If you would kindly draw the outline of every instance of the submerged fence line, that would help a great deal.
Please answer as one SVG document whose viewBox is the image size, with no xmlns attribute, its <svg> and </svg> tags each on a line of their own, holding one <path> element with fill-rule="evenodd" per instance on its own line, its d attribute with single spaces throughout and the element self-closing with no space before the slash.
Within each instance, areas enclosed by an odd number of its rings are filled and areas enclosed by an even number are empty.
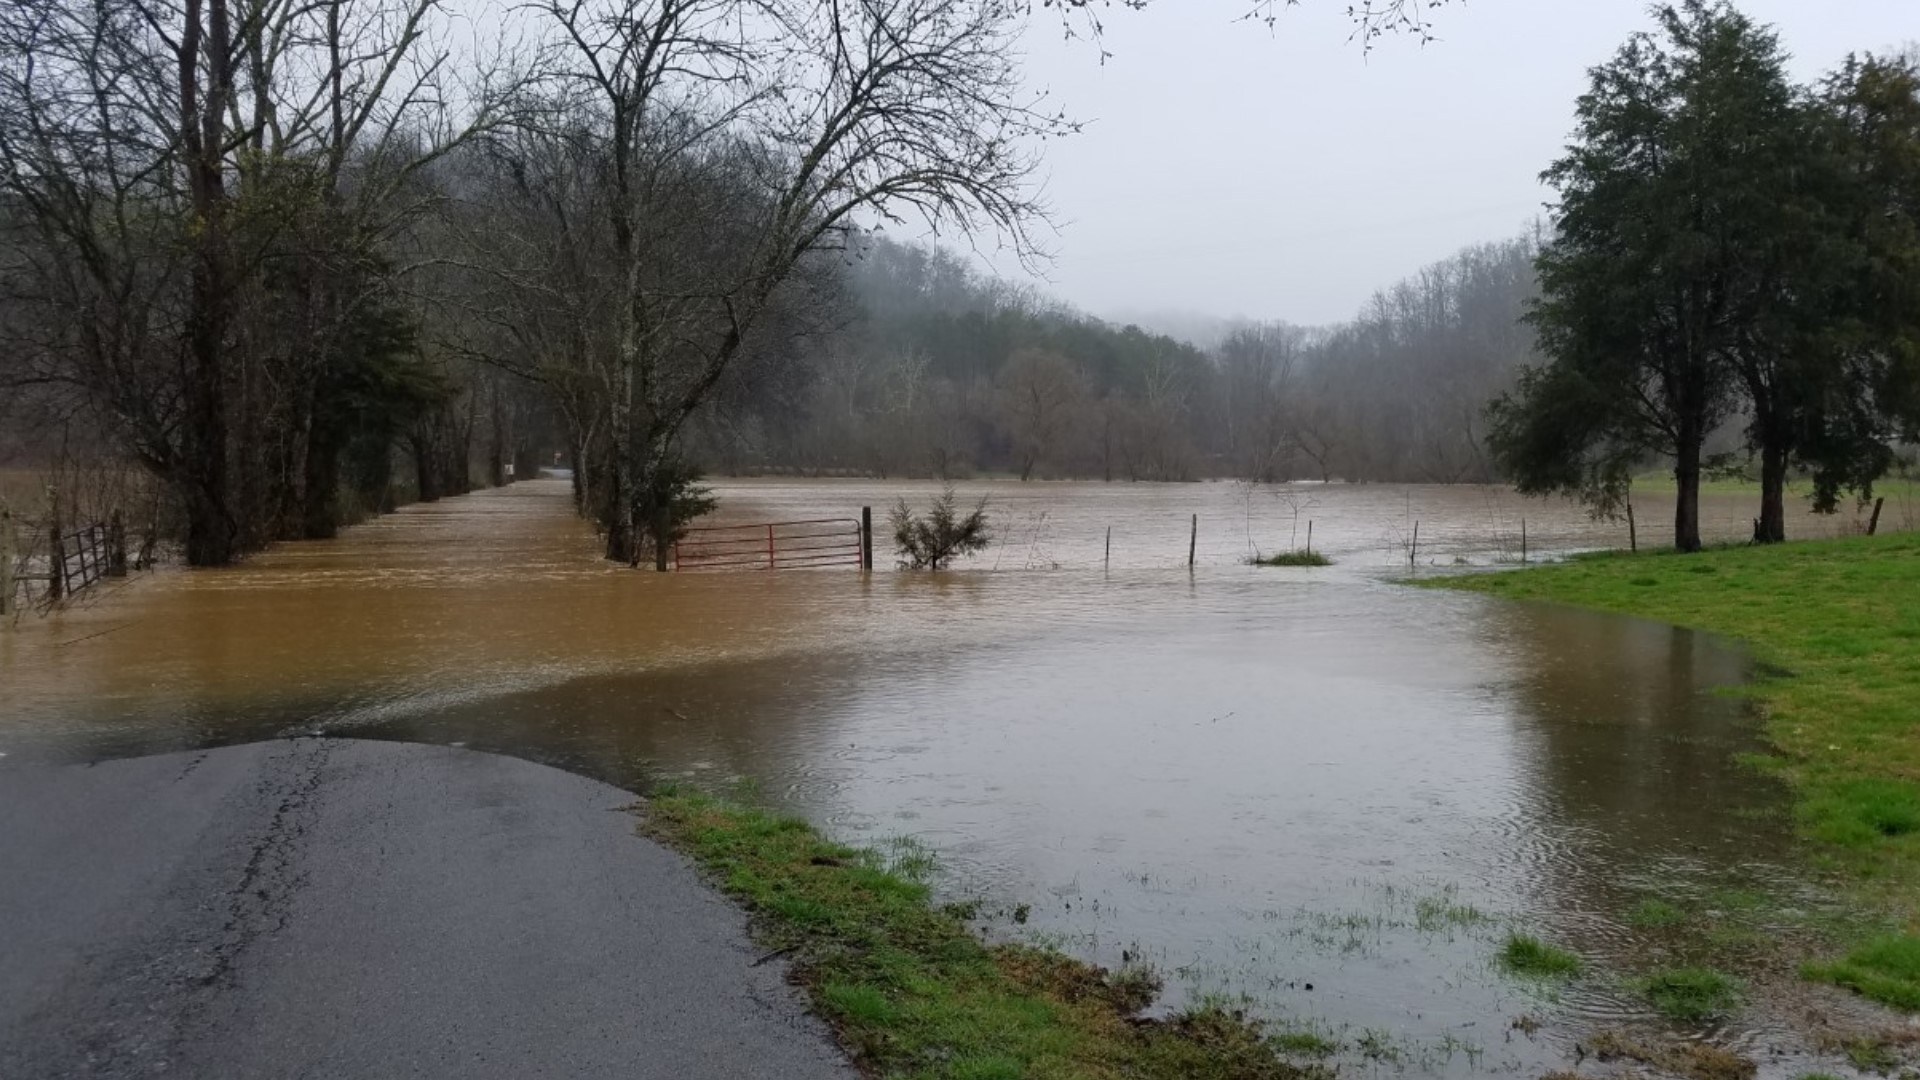
<svg viewBox="0 0 1920 1080">
<path fill-rule="evenodd" d="M 63 517 L 63 505 L 56 492 L 49 492 L 49 511 L 44 521 L 24 525 L 4 503 L 0 503 L 0 616 L 11 616 L 36 603 L 31 583 L 42 583 L 37 603 L 49 608 L 109 579 L 126 577 L 130 566 L 124 517 L 117 508 L 104 520 L 94 520 L 70 527 Z M 138 558 L 143 567 L 151 563 L 151 537 Z"/>
</svg>

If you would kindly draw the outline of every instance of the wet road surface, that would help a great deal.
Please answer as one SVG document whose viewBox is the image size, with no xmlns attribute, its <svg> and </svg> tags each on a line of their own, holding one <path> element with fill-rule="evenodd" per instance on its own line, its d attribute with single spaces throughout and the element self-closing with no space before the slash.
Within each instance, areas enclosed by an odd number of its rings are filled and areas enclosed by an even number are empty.
<svg viewBox="0 0 1920 1080">
<path fill-rule="evenodd" d="M 635 833 L 627 792 L 540 765 L 456 748 L 338 739 L 297 739 L 98 763 L 10 770 L 0 796 L 0 1077 L 573 1077 L 842 1079 L 856 1076 L 772 963 L 759 964 L 740 912 L 701 883 L 682 858 Z"/>
</svg>

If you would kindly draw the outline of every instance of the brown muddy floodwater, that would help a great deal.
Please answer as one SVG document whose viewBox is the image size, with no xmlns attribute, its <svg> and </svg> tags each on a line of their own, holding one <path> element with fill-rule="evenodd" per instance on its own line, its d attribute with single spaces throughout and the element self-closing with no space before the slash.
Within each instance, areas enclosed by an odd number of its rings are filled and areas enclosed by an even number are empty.
<svg viewBox="0 0 1920 1080">
<path fill-rule="evenodd" d="M 305 732 L 456 743 L 530 757 L 633 787 L 666 777 L 734 786 L 856 842 L 911 835 L 938 852 L 947 895 L 984 898 L 995 932 L 1041 940 L 1106 963 L 1143 959 L 1166 974 L 1173 1002 L 1219 992 L 1347 1043 L 1349 1072 L 1465 1075 L 1566 1065 L 1573 1037 L 1600 1024 L 1650 1024 L 1623 979 L 1675 949 L 1629 927 L 1626 912 L 1650 895 L 1730 911 L 1759 894 L 1791 909 L 1819 902 L 1788 841 L 1782 790 L 1733 759 L 1755 746 L 1752 722 L 1724 689 L 1748 675 L 1739 652 L 1696 633 L 1616 617 L 1402 588 L 1407 538 L 1421 521 L 1421 567 L 1514 559 L 1525 512 L 1530 553 L 1624 544 L 1624 530 L 1488 489 L 986 483 L 1003 542 L 953 574 L 814 572 L 655 575 L 606 566 L 556 480 L 410 508 L 325 542 L 282 545 L 229 572 L 160 572 L 0 635 L 0 767 L 140 753 Z M 929 484 L 784 481 L 719 483 L 725 521 L 823 517 L 930 492 Z M 1503 976 L 1491 957 L 1516 927 L 1579 949 L 1596 973 L 1558 991 Z M 1782 1075 L 1812 1067 L 1781 1011 L 1759 1003 L 1713 1033 Z M 1303 544 L 1308 519 L 1334 569 L 1250 569 L 1243 557 Z M 1737 537 L 1752 514 L 1742 501 L 1709 500 L 1709 532 Z M 1184 567 L 1192 514 L 1200 515 L 1199 568 Z M 1509 1030 L 1521 1015 L 1546 1022 L 1535 1036 Z M 1666 507 L 1641 510 L 1651 543 Z"/>
</svg>

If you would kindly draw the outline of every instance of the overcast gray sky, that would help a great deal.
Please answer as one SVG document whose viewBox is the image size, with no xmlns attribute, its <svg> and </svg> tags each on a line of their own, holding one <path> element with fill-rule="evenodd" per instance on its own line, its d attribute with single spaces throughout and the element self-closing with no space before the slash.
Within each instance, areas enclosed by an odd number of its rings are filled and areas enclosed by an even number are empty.
<svg viewBox="0 0 1920 1080">
<path fill-rule="evenodd" d="M 1246 0 L 1156 0 L 1146 11 L 1108 14 L 1105 65 L 1091 45 L 1061 42 L 1056 24 L 1036 19 L 1027 57 L 1032 81 L 1090 124 L 1084 134 L 1047 147 L 1047 190 L 1061 225 L 1046 289 L 1086 310 L 1113 318 L 1181 310 L 1319 324 L 1349 318 L 1373 290 L 1466 245 L 1518 234 L 1548 196 L 1536 177 L 1563 146 L 1587 68 L 1606 59 L 1629 34 L 1650 25 L 1643 0 L 1466 0 L 1435 12 L 1441 40 L 1423 48 L 1410 41 L 1386 41 L 1369 57 L 1349 41 L 1344 0 L 1308 0 L 1284 14 L 1273 31 L 1234 20 Z M 1854 50 L 1878 51 L 1920 37 L 1920 0 L 1747 0 L 1742 9 L 1779 28 L 1798 77 L 1812 79 Z"/>
</svg>

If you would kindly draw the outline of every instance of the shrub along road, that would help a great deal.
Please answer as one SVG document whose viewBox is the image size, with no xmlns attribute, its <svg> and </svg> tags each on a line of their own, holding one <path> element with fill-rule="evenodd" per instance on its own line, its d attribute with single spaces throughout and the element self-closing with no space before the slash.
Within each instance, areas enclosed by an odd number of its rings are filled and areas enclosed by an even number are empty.
<svg viewBox="0 0 1920 1080">
<path fill-rule="evenodd" d="M 1656 619 L 1740 639 L 1767 669 L 1756 690 L 1776 756 L 1762 765 L 1778 769 L 1794 788 L 1799 828 L 1819 857 L 1845 878 L 1862 904 L 1861 939 L 1883 928 L 1882 911 L 1904 932 L 1858 941 L 1847 957 L 1808 965 L 1806 975 L 1844 984 L 1891 1005 L 1920 1010 L 1920 890 L 1920 533 L 1723 549 L 1692 555 L 1595 555 L 1530 570 L 1450 578 L 1428 584 L 1520 599 L 1560 602 Z"/>
<path fill-rule="evenodd" d="M 784 968 L 750 945 L 743 914 L 704 884 L 683 858 L 636 834 L 628 793 L 536 764 L 457 749 L 352 740 L 300 739 L 78 766 L 8 766 L 0 774 L 0 1074 L 6 1077 L 575 1077 L 844 1079 L 856 1075 L 784 981 Z"/>
</svg>

